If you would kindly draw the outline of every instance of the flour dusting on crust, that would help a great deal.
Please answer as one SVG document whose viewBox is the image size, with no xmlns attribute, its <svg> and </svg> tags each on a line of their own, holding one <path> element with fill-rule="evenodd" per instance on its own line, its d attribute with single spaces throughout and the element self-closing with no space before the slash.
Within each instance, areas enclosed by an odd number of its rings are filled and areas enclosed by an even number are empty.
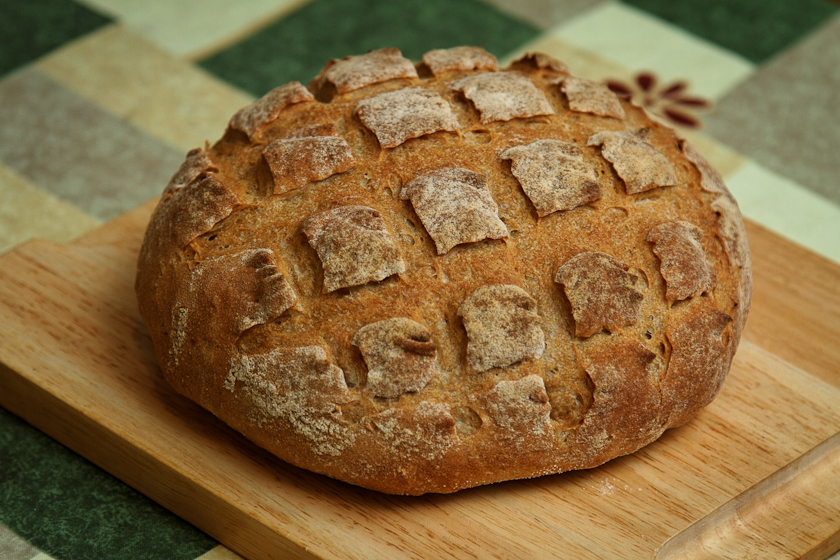
<svg viewBox="0 0 840 560">
<path fill-rule="evenodd" d="M 528 53 L 512 63 L 511 67 L 518 69 L 523 67 L 539 71 L 546 75 L 569 74 L 569 69 L 565 64 L 551 56 L 544 53 Z"/>
<path fill-rule="evenodd" d="M 197 148 L 190 151 L 178 171 L 173 175 L 163 193 L 162 198 L 166 199 L 172 196 L 175 191 L 179 190 L 189 184 L 194 180 L 207 173 L 218 172 L 218 168 L 214 164 L 206 152 L 202 148 Z"/>
<path fill-rule="evenodd" d="M 432 50 L 414 64 L 393 48 L 330 62 L 310 85 L 286 84 L 236 114 L 219 142 L 191 151 L 167 185 L 150 222 L 138 257 L 136 293 L 162 372 L 175 390 L 200 404 L 285 462 L 365 488 L 396 494 L 447 493 L 474 486 L 596 466 L 652 442 L 668 428 L 685 422 L 718 393 L 736 350 L 751 301 L 751 265 L 745 230 L 737 204 L 720 176 L 685 138 L 635 104 L 620 101 L 601 84 L 571 76 L 566 65 L 544 54 L 530 53 L 500 70 L 496 59 L 479 47 Z"/>
<path fill-rule="evenodd" d="M 558 80 L 561 89 L 565 94 L 569 102 L 569 106 L 572 111 L 590 113 L 601 116 L 621 119 L 625 118 L 625 113 L 617 96 L 604 84 L 571 76 L 567 76 Z"/>
<path fill-rule="evenodd" d="M 591 136 L 586 143 L 590 146 L 603 145 L 602 152 L 605 159 L 611 162 L 616 172 L 624 182 L 628 193 L 636 194 L 660 187 L 676 185 L 677 179 L 672 165 L 665 155 L 648 143 L 648 129 L 642 129 L 636 132 L 628 131 L 617 132 L 613 131 L 602 131 Z"/>
<path fill-rule="evenodd" d="M 656 355 L 638 342 L 612 341 L 587 358 L 586 372 L 593 385 L 592 402 L 589 413 L 574 436 L 594 442 L 584 451 L 588 461 L 598 462 L 604 458 L 633 452 L 661 434 L 665 428 L 665 421 L 662 416 L 660 389 L 656 381 L 658 364 Z"/>
<path fill-rule="evenodd" d="M 602 195 L 595 168 L 592 164 L 585 161 L 582 151 L 577 145 L 553 139 L 544 139 L 527 145 L 511 147 L 500 154 L 501 159 L 512 159 L 512 172 L 535 207 L 540 217 L 562 210 L 568 210 L 600 199 Z"/>
<path fill-rule="evenodd" d="M 173 192 L 169 198 L 162 198 L 150 224 L 150 228 L 158 232 L 158 239 L 181 249 L 197 237 L 209 231 L 219 222 L 231 214 L 240 203 L 240 197 L 211 175 L 201 181 L 191 183 Z"/>
<path fill-rule="evenodd" d="M 320 137 L 318 136 L 339 136 L 335 124 L 331 122 L 327 123 L 309 124 L 296 129 L 289 136 L 289 138 Z"/>
<path fill-rule="evenodd" d="M 330 363 L 323 348 L 315 346 L 287 349 L 277 349 L 267 354 L 247 355 L 231 358 L 228 373 L 224 385 L 228 391 L 242 393 L 251 401 L 256 417 L 252 420 L 262 423 L 275 419 L 282 419 L 289 423 L 296 432 L 310 441 L 316 454 L 339 456 L 343 449 L 354 442 L 355 436 L 340 420 L 341 414 L 339 405 L 352 401 L 341 369 Z"/>
<path fill-rule="evenodd" d="M 508 121 L 514 118 L 524 118 L 542 115 L 550 115 L 554 112 L 543 91 L 537 88 L 527 77 L 515 72 L 494 72 L 475 75 L 461 79 L 453 85 L 453 89 L 463 92 L 464 96 L 471 100 L 481 114 L 481 122 L 486 124 L 495 121 Z"/>
<path fill-rule="evenodd" d="M 425 326 L 410 319 L 398 317 L 369 324 L 361 328 L 353 338 L 353 344 L 358 347 L 368 367 L 366 386 L 377 396 L 395 398 L 406 392 L 416 392 L 424 388 L 437 371 L 436 348 L 429 331 Z"/>
<path fill-rule="evenodd" d="M 628 267 L 609 255 L 598 252 L 585 252 L 577 255 L 565 263 L 557 270 L 555 281 L 563 286 L 566 295 L 572 306 L 575 323 L 575 334 L 579 337 L 588 337 L 605 329 L 612 331 L 637 323 L 639 316 L 639 308 L 644 297 L 638 286 L 639 278 L 628 271 Z"/>
<path fill-rule="evenodd" d="M 339 207 L 313 215 L 304 222 L 303 230 L 310 244 L 317 252 L 324 270 L 324 292 L 331 292 L 340 288 L 354 286 L 377 281 L 405 271 L 405 265 L 398 249 L 379 212 L 367 206 L 354 205 Z"/>
<path fill-rule="evenodd" d="M 180 339 L 184 339 L 187 332 L 212 332 L 229 340 L 235 340 L 245 331 L 255 326 L 271 322 L 293 306 L 297 300 L 297 295 L 280 270 L 274 252 L 268 249 L 247 249 L 238 252 L 209 257 L 194 266 L 190 272 L 190 290 L 181 301 L 184 311 L 174 329 Z M 201 324 L 201 317 L 212 317 L 212 325 Z M 177 350 L 183 349 L 184 344 L 180 341 Z M 190 323 L 185 322 L 190 316 Z"/>
<path fill-rule="evenodd" d="M 332 61 L 315 81 L 320 85 L 327 82 L 333 84 L 338 94 L 344 94 L 371 85 L 398 78 L 418 78 L 417 72 L 411 61 L 403 57 L 400 50 L 396 48 L 384 48 L 359 56 L 351 56 L 339 61 Z"/>
<path fill-rule="evenodd" d="M 723 195 L 716 199 L 711 205 L 712 209 L 718 214 L 718 222 L 720 226 L 720 236 L 723 241 L 732 264 L 739 267 L 744 266 L 749 260 L 749 251 L 746 239 L 746 234 L 737 204 L 731 196 Z"/>
<path fill-rule="evenodd" d="M 479 287 L 458 307 L 458 315 L 462 317 L 469 341 L 467 349 L 467 361 L 472 368 L 479 372 L 498 367 L 506 367 L 525 359 L 536 359 L 542 356 L 545 346 L 545 336 L 540 326 L 541 320 L 536 311 L 536 301 L 523 289 L 514 285 L 502 285 L 497 284 Z"/>
<path fill-rule="evenodd" d="M 298 82 L 293 81 L 272 90 L 262 97 L 239 111 L 230 120 L 229 127 L 247 134 L 249 138 L 253 140 L 257 138 L 263 128 L 276 119 L 285 108 L 293 104 L 314 100 L 313 95 Z"/>
<path fill-rule="evenodd" d="M 479 241 L 488 238 L 497 239 L 509 236 L 505 224 L 498 218 L 498 207 L 486 185 L 486 178 L 482 175 L 463 168 L 439 168 L 416 177 L 403 188 L 400 194 L 401 200 L 410 199 L 413 206 L 425 228 L 434 241 L 438 254 L 445 254 L 458 244 Z"/>
<path fill-rule="evenodd" d="M 697 168 L 701 174 L 701 185 L 704 190 L 711 193 L 726 194 L 730 194 L 724 182 L 722 175 L 715 169 L 711 165 L 690 142 L 686 140 L 681 140 L 680 145 L 685 155 Z"/>
<path fill-rule="evenodd" d="M 667 284 L 666 298 L 671 302 L 697 296 L 713 287 L 715 280 L 714 270 L 709 263 L 701 243 L 703 233 L 699 227 L 684 221 L 662 223 L 651 230 L 647 239 L 654 244 L 653 250 L 660 260 L 660 271 Z"/>
<path fill-rule="evenodd" d="M 543 379 L 537 375 L 530 375 L 520 379 L 499 381 L 495 386 L 484 398 L 487 405 L 487 412 L 495 424 L 507 432 L 509 438 L 520 445 L 537 448 L 551 444 L 545 437 L 553 435 L 550 419 L 551 408 Z"/>
<path fill-rule="evenodd" d="M 357 106 L 356 111 L 360 119 L 375 134 L 382 148 L 393 148 L 410 139 L 441 131 L 459 131 L 459 125 L 448 104 L 438 93 L 420 88 L 408 88 L 401 90 L 385 93 L 361 102 Z"/>
<path fill-rule="evenodd" d="M 450 412 L 450 408 L 446 403 L 427 401 L 421 401 L 416 407 L 405 409 L 390 409 L 371 416 L 368 423 L 383 436 L 383 442 L 395 457 L 409 458 L 416 457 L 431 461 L 441 458 L 450 447 L 458 443 L 455 427 L 455 421 Z"/>
<path fill-rule="evenodd" d="M 423 55 L 423 61 L 431 70 L 433 74 L 437 75 L 449 71 L 466 71 L 479 69 L 493 71 L 498 71 L 498 60 L 494 56 L 481 47 L 464 46 L 447 49 L 441 49 L 429 51 Z"/>
<path fill-rule="evenodd" d="M 691 418 L 696 411 L 692 403 L 701 402 L 704 406 L 710 402 L 722 387 L 728 368 L 723 366 L 732 354 L 726 350 L 731 341 L 731 337 L 726 337 L 725 333 L 732 320 L 730 316 L 718 310 L 703 306 L 689 310 L 683 320 L 667 330 L 666 335 L 672 347 L 671 357 L 662 387 L 663 400 L 668 404 L 666 426 L 671 427 L 679 426 Z"/>
<path fill-rule="evenodd" d="M 344 139 L 332 136 L 307 136 L 274 140 L 263 150 L 263 156 L 271 171 L 274 181 L 274 194 L 279 194 L 302 187 L 308 183 L 325 179 L 335 174 L 344 172 L 355 167 L 355 162 L 351 149 Z"/>
</svg>

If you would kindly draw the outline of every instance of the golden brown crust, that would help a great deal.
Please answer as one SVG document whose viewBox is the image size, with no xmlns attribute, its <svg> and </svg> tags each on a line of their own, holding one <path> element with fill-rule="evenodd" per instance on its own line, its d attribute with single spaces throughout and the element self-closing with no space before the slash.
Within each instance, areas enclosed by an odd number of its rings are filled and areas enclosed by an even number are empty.
<svg viewBox="0 0 840 560">
<path fill-rule="evenodd" d="M 625 100 L 617 103 L 599 87 L 570 77 L 563 63 L 532 53 L 499 72 L 484 53 L 471 48 L 428 54 L 418 74 L 394 48 L 332 62 L 308 88 L 290 83 L 236 114 L 223 138 L 211 148 L 191 151 L 165 190 L 147 231 L 138 262 L 137 297 L 168 383 L 262 446 L 295 465 L 376 490 L 400 494 L 446 492 L 499 481 L 591 467 L 646 445 L 668 428 L 685 422 L 715 396 L 727 374 L 750 305 L 751 279 L 749 250 L 738 207 L 719 176 L 685 139 Z"/>
</svg>

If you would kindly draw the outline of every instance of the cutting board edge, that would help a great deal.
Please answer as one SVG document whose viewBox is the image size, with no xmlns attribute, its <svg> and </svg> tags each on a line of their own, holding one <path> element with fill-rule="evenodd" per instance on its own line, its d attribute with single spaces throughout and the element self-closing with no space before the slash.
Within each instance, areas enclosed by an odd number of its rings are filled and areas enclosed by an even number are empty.
<svg viewBox="0 0 840 560">
<path fill-rule="evenodd" d="M 793 516 L 813 529 L 808 517 L 813 518 L 813 507 L 804 507 L 791 495 L 807 486 L 828 489 L 840 478 L 840 430 L 803 454 L 671 537 L 655 553 L 654 560 L 693 560 L 722 558 L 720 551 L 731 552 L 737 549 L 750 548 L 748 557 L 767 557 L 767 547 L 775 549 L 773 557 L 780 560 L 787 559 L 821 560 L 840 549 L 840 523 L 833 527 L 824 527 L 817 544 L 809 549 L 791 551 L 784 541 L 774 543 L 762 538 L 760 523 L 768 518 L 789 519 Z M 817 501 L 824 495 L 829 507 L 840 505 L 829 501 L 833 498 L 827 493 L 810 498 Z M 800 506 L 789 512 L 791 504 Z"/>
<path fill-rule="evenodd" d="M 106 426 L 90 420 L 83 411 L 64 401 L 0 360 L 0 384 L 5 390 L 0 393 L 0 405 L 41 431 L 168 510 L 191 523 L 230 549 L 247 558 L 255 560 L 282 558 L 292 560 L 330 560 L 329 556 L 318 555 L 310 551 L 308 546 L 295 540 L 289 535 L 279 535 L 245 512 L 225 502 L 209 489 L 190 479 L 158 458 L 137 448 L 121 438 Z M 194 506 L 209 500 L 228 511 L 226 515 L 201 515 L 200 512 L 219 511 L 215 508 Z M 178 492 L 172 492 L 172 484 L 166 480 L 175 480 L 179 485 Z M 259 543 L 271 543 L 270 549 L 257 548 Z M 213 524 L 219 518 L 223 518 L 229 523 Z"/>
</svg>

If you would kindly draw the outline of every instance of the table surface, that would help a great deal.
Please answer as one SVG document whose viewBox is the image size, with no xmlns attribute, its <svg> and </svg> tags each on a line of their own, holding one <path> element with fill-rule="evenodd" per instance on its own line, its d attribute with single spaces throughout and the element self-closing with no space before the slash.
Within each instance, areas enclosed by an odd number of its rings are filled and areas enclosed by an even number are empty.
<svg viewBox="0 0 840 560">
<path fill-rule="evenodd" d="M 429 49 L 466 44 L 481 45 L 505 62 L 526 51 L 543 51 L 565 62 L 579 76 L 609 81 L 631 92 L 635 99 L 682 130 L 720 171 L 749 219 L 835 263 L 840 263 L 840 182 L 836 157 L 840 134 L 840 3 L 823 0 L 787 1 L 723 0 L 675 3 L 665 0 L 490 0 L 486 2 L 438 0 L 251 0 L 121 2 L 114 0 L 0 2 L 0 253 L 34 237 L 66 243 L 157 196 L 188 150 L 219 138 L 231 114 L 273 87 L 294 79 L 306 83 L 328 59 L 393 45 L 415 60 Z M 193 527 L 0 408 L 0 559 L 154 558 L 220 559 L 237 557 Z"/>
</svg>

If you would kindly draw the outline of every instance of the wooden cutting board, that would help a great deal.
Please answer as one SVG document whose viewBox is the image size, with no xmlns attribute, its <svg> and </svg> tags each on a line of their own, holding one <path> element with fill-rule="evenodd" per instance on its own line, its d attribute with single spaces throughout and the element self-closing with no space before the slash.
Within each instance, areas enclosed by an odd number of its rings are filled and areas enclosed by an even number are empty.
<svg viewBox="0 0 840 560">
<path fill-rule="evenodd" d="M 749 227 L 756 277 L 753 311 L 727 383 L 718 398 L 693 421 L 638 452 L 595 469 L 476 488 L 451 495 L 395 497 L 361 489 L 297 469 L 258 449 L 210 414 L 170 390 L 156 366 L 149 338 L 137 312 L 133 289 L 136 255 L 153 204 L 148 204 L 68 246 L 34 241 L 0 257 L 0 404 L 248 558 L 396 559 L 409 558 L 824 558 L 840 547 L 840 276 L 840 268 L 753 225 Z"/>
</svg>

